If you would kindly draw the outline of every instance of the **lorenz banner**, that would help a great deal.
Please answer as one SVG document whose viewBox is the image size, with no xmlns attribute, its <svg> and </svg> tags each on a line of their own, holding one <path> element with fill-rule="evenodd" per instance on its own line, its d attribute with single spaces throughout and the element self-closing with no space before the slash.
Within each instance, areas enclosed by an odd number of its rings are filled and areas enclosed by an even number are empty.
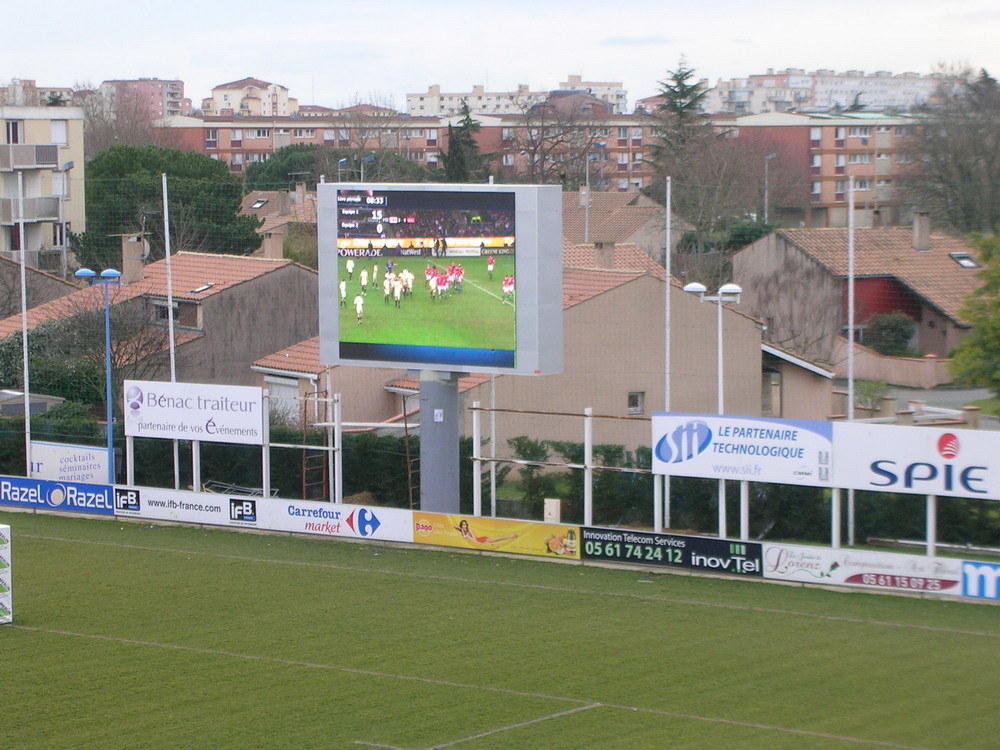
<svg viewBox="0 0 1000 750">
<path fill-rule="evenodd" d="M 657 474 L 819 486 L 831 486 L 833 449 L 833 423 L 829 422 L 671 413 L 654 413 L 652 418 L 653 472 Z"/>
<path fill-rule="evenodd" d="M 413 511 L 413 542 L 433 545 L 572 559 L 580 559 L 578 541 L 580 528 L 573 526 L 566 526 L 525 521 L 431 513 Z"/>
<path fill-rule="evenodd" d="M 134 437 L 176 439 L 180 440 L 262 445 L 265 437 L 263 410 L 263 389 L 257 387 L 125 380 L 124 385 L 125 396 L 124 413 L 125 435 Z"/>
</svg>

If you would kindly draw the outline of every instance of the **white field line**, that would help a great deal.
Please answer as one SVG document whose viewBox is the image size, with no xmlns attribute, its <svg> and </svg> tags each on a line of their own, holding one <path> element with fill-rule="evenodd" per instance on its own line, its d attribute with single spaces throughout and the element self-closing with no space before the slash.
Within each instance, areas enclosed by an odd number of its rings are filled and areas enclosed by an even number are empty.
<svg viewBox="0 0 1000 750">
<path fill-rule="evenodd" d="M 163 649 L 250 661 L 332 671 L 347 674 L 393 680 L 425 683 L 433 685 L 580 704 L 573 709 L 502 727 L 482 733 L 422 749 L 431 750 L 450 747 L 501 732 L 511 730 L 585 710 L 601 708 L 740 727 L 800 736 L 830 739 L 875 747 L 893 748 L 897 750 L 929 750 L 928 748 L 854 737 L 709 716 L 683 713 L 645 707 L 598 703 L 577 698 L 522 691 L 492 686 L 443 680 L 412 675 L 398 674 L 312 662 L 199 647 L 95 634 L 80 633 L 63 630 L 13 624 L 7 626 L 15 630 L 152 648 Z M 392 750 L 407 750 L 406 748 L 362 742 L 355 743 Z"/>
<path fill-rule="evenodd" d="M 701 607 L 798 617 L 810 619 L 928 632 L 955 634 L 995 639 L 1000 639 L 1000 632 L 975 631 L 910 623 L 890 622 L 853 617 L 819 614 L 792 610 L 686 599 L 661 595 L 589 590 L 539 584 L 457 577 L 406 571 L 380 570 L 366 567 L 244 556 L 202 551 L 76 539 L 27 534 L 18 534 L 19 538 L 101 546 L 184 555 L 196 555 L 226 560 L 307 567 L 458 583 L 509 587 L 558 593 L 669 603 L 695 607 Z"/>
</svg>

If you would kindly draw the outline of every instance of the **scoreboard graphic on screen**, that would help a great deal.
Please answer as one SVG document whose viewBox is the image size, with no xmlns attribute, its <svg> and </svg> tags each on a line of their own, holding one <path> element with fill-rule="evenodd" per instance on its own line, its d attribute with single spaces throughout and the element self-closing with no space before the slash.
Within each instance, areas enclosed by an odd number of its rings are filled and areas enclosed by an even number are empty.
<svg viewBox="0 0 1000 750">
<path fill-rule="evenodd" d="M 320 294 L 321 359 L 327 363 L 469 372 L 544 374 L 562 371 L 561 281 L 561 197 L 558 186 L 323 184 L 319 186 Z"/>
</svg>

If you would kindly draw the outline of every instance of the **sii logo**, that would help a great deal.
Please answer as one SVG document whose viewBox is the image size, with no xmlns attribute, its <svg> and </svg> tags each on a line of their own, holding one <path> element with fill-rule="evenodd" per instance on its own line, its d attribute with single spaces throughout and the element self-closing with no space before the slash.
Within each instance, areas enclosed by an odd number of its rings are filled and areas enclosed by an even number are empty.
<svg viewBox="0 0 1000 750">
<path fill-rule="evenodd" d="M 347 524 L 354 532 L 363 537 L 373 535 L 382 524 L 372 512 L 364 508 L 358 508 L 351 513 L 346 519 Z"/>
<path fill-rule="evenodd" d="M 665 463 L 680 463 L 692 459 L 706 450 L 712 441 L 712 431 L 706 423 L 700 420 L 696 420 L 677 426 L 673 431 L 660 439 L 655 448 L 655 454 L 657 458 Z"/>
<path fill-rule="evenodd" d="M 256 507 L 256 501 L 252 500 L 242 499 L 230 498 L 230 519 L 237 522 L 254 523 L 257 521 Z"/>
</svg>

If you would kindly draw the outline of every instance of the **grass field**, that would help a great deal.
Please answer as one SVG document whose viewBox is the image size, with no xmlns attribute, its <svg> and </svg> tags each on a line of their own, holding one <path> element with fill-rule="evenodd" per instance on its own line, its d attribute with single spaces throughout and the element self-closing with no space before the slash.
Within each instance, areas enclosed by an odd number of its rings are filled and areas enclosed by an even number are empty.
<svg viewBox="0 0 1000 750">
<path fill-rule="evenodd" d="M 346 305 L 339 308 L 340 340 L 373 344 L 402 343 L 412 345 L 513 350 L 515 346 L 515 322 L 514 305 L 503 301 L 501 283 L 504 276 L 514 273 L 514 256 L 497 256 L 492 280 L 488 275 L 485 257 L 432 258 L 412 257 L 392 258 L 397 272 L 407 267 L 415 276 L 413 295 L 402 300 L 398 309 L 392 301 L 385 303 L 382 284 L 386 258 L 357 259 L 353 278 L 347 285 Z M 432 300 L 425 282 L 425 267 L 430 262 L 445 270 L 450 262 L 459 262 L 466 271 L 463 292 L 450 292 L 445 299 Z M 365 297 L 363 323 L 357 324 L 353 300 L 361 292 L 360 276 L 362 268 L 367 268 L 370 275 L 376 260 L 379 271 L 378 283 L 370 283 Z M 339 258 L 339 279 L 348 279 L 344 258 Z"/>
<path fill-rule="evenodd" d="M 0 746 L 4 748 L 643 748 L 997 748 L 996 710 L 1000 687 L 1000 609 L 990 606 L 828 591 L 806 588 L 314 539 L 2 512 L 0 522 L 12 525 L 14 624 L 0 627 L 3 663 Z"/>
</svg>

